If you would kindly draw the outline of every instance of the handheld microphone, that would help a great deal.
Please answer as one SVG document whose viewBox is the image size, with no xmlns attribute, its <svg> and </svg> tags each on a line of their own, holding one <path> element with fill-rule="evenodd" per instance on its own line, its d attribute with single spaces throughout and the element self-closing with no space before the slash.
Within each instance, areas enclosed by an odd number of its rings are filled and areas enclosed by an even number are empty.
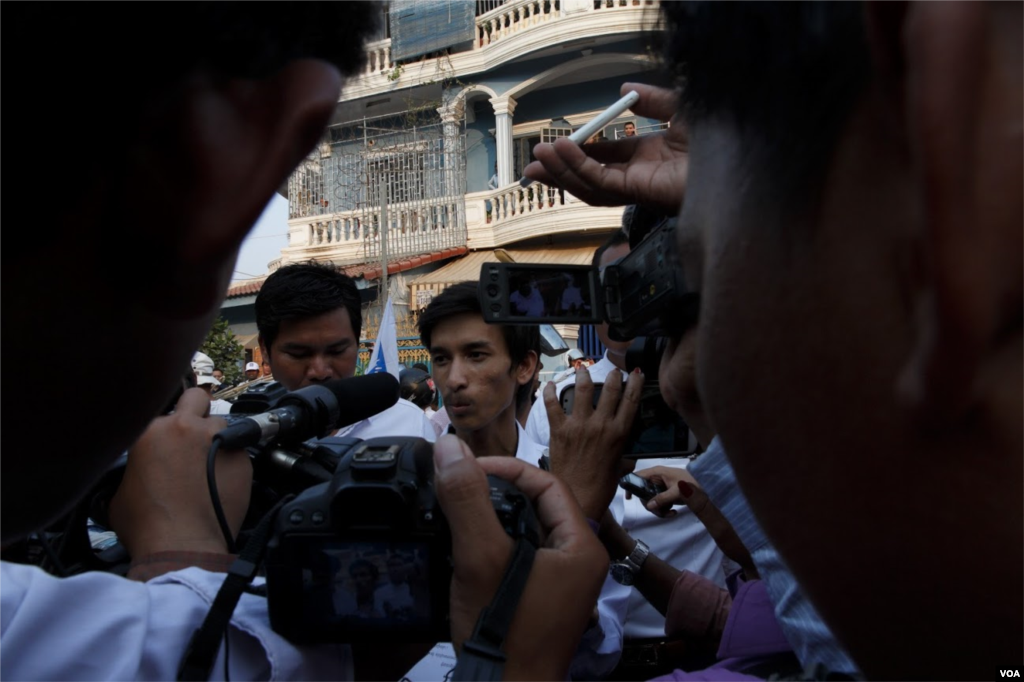
<svg viewBox="0 0 1024 682">
<path fill-rule="evenodd" d="M 387 373 L 379 373 L 346 379 L 337 379 L 299 389 L 280 398 L 273 409 L 236 420 L 216 435 L 222 449 L 240 449 L 274 442 L 284 445 L 327 436 L 333 430 L 365 419 L 396 404 L 400 396 L 398 379 Z"/>
</svg>

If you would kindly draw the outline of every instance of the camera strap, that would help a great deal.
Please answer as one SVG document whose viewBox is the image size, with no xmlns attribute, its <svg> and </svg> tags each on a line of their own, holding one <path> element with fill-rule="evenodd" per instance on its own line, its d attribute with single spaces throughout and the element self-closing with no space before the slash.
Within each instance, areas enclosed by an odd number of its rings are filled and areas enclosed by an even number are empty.
<svg viewBox="0 0 1024 682">
<path fill-rule="evenodd" d="M 295 496 L 289 495 L 278 502 L 264 517 L 253 531 L 244 548 L 232 565 L 201 627 L 195 630 L 179 666 L 177 681 L 205 681 L 209 678 L 229 622 L 241 595 L 256 576 L 262 561 L 276 517 L 282 506 Z"/>
<path fill-rule="evenodd" d="M 451 678 L 453 682 L 480 681 L 494 681 L 502 679 L 506 657 L 502 648 L 504 640 L 529 577 L 537 550 L 533 543 L 521 536 L 516 542 L 513 554 L 491 604 L 482 610 L 471 637 L 464 642 Z"/>
</svg>

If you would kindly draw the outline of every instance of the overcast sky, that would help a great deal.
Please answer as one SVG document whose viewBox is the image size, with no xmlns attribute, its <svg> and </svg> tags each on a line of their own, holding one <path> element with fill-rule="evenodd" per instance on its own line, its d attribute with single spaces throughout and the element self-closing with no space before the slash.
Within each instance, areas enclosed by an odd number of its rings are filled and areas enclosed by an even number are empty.
<svg viewBox="0 0 1024 682">
<path fill-rule="evenodd" d="M 256 224 L 242 245 L 232 278 L 232 282 L 259 276 L 267 273 L 267 264 L 278 257 L 287 243 L 288 225 L 287 227 L 288 207 L 287 200 L 275 193 L 273 198 Z"/>
</svg>

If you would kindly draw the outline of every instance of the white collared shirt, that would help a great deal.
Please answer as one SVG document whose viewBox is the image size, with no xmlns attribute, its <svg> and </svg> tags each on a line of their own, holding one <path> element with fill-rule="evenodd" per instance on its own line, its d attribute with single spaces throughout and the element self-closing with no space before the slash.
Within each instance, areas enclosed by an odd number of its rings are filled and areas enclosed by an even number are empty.
<svg viewBox="0 0 1024 682">
<path fill-rule="evenodd" d="M 91 572 L 59 579 L 34 566 L 0 562 L 0 678 L 7 680 L 52 679 L 175 680 L 180 660 L 194 631 L 201 626 L 226 575 L 193 567 L 168 573 L 144 583 L 103 572 Z M 350 648 L 339 644 L 297 647 L 270 629 L 267 599 L 246 593 L 242 594 L 227 631 L 229 642 L 228 676 L 233 680 L 299 679 L 350 680 L 354 678 Z M 225 647 L 221 647 L 210 679 L 223 679 Z"/>
<path fill-rule="evenodd" d="M 434 427 L 422 409 L 406 399 L 400 399 L 395 405 L 375 415 L 340 429 L 334 435 L 340 437 L 351 437 L 365 440 L 380 437 L 419 437 L 435 443 L 437 436 Z"/>
</svg>

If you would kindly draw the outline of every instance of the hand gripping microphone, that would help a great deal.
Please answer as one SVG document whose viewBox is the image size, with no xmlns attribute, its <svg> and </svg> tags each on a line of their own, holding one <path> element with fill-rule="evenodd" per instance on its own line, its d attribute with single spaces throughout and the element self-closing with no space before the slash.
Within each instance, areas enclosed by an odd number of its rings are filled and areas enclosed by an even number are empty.
<svg viewBox="0 0 1024 682">
<path fill-rule="evenodd" d="M 275 442 L 284 445 L 303 442 L 311 438 L 321 438 L 338 428 L 363 420 L 396 404 L 400 396 L 398 379 L 387 373 L 379 373 L 346 379 L 337 379 L 305 387 L 282 396 L 272 409 L 237 420 L 217 434 L 221 448 L 233 450 Z"/>
</svg>

